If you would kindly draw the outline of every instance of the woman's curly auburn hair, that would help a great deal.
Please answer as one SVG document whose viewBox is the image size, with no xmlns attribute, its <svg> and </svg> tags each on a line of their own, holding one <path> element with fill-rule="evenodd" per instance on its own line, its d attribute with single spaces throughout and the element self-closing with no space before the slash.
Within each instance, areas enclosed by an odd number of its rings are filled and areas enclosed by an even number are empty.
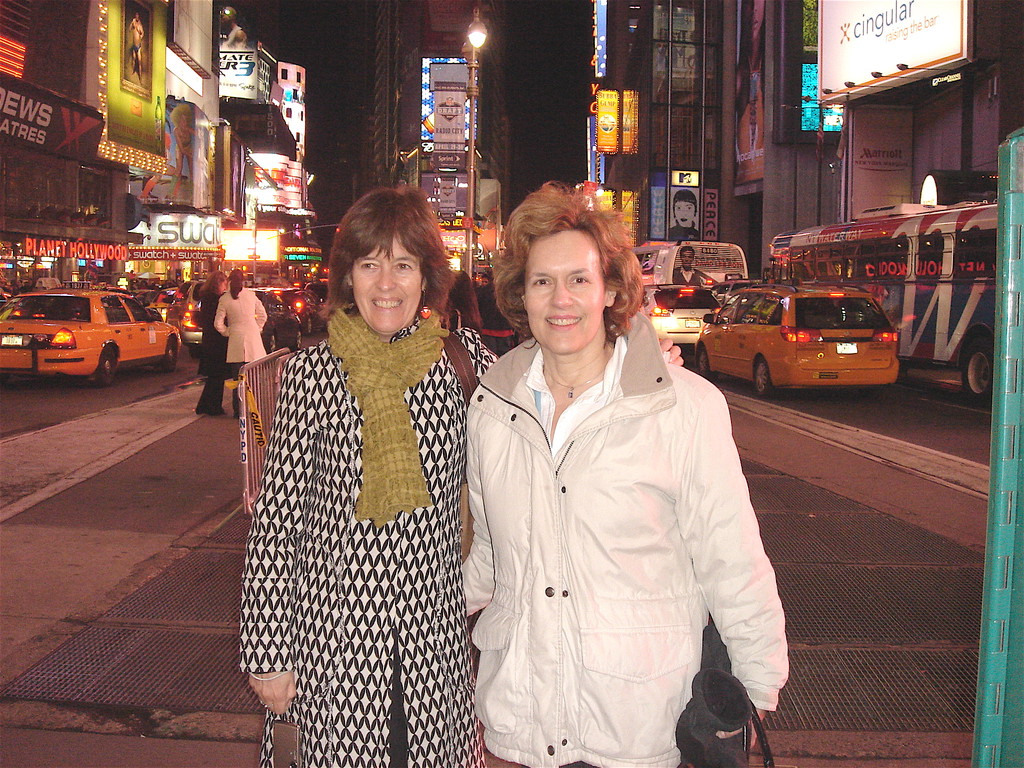
<svg viewBox="0 0 1024 768">
<path fill-rule="evenodd" d="M 638 259 L 633 252 L 627 231 L 618 213 L 600 208 L 591 195 L 555 182 L 548 182 L 528 196 L 511 214 L 504 236 L 504 251 L 493 263 L 496 304 L 522 339 L 533 338 L 524 302 L 526 269 L 530 251 L 537 240 L 565 231 L 578 231 L 589 235 L 597 245 L 606 289 L 615 292 L 614 303 L 604 311 L 605 334 L 609 344 L 629 330 L 630 320 L 641 308 L 643 288 Z"/>
<path fill-rule="evenodd" d="M 336 230 L 332 245 L 328 286 L 327 312 L 331 313 L 339 308 L 351 311 L 354 301 L 350 277 L 355 261 L 378 251 L 390 257 L 396 240 L 408 252 L 418 258 L 420 269 L 425 281 L 422 303 L 444 317 L 447 311 L 449 290 L 454 278 L 440 234 L 437 217 L 422 191 L 416 187 L 399 186 L 371 190 L 356 201 L 342 218 Z"/>
</svg>

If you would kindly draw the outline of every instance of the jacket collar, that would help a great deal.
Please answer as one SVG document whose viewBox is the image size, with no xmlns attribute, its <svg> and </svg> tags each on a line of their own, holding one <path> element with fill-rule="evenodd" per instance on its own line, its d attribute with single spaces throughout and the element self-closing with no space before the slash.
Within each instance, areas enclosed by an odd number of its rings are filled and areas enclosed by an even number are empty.
<svg viewBox="0 0 1024 768">
<path fill-rule="evenodd" d="M 654 328 L 646 316 L 639 314 L 631 318 L 630 329 L 627 335 L 627 349 L 620 384 L 624 398 L 648 395 L 671 388 L 671 382 Z M 497 360 L 483 377 L 482 382 L 497 395 L 508 400 L 519 400 L 532 404 L 532 399 L 526 391 L 525 377 L 538 351 L 537 345 L 532 340 L 521 344 Z"/>
</svg>

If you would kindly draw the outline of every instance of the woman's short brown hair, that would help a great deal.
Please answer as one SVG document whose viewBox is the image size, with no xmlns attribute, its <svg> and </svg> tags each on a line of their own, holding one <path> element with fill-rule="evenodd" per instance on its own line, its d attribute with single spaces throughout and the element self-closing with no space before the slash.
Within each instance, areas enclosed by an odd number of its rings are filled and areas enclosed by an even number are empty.
<svg viewBox="0 0 1024 768">
<path fill-rule="evenodd" d="M 450 287 L 453 277 L 441 237 L 438 220 L 422 191 L 415 187 L 399 186 L 371 190 L 356 201 L 342 218 L 335 233 L 330 260 L 327 309 L 329 313 L 339 308 L 348 308 L 354 305 L 350 276 L 355 261 L 376 252 L 390 256 L 396 239 L 404 249 L 417 258 L 425 281 L 423 304 L 443 316 L 446 312 Z"/>
<path fill-rule="evenodd" d="M 493 264 L 496 303 L 522 339 L 532 338 L 524 302 L 526 268 L 530 251 L 537 240 L 565 231 L 580 231 L 590 236 L 597 244 L 606 289 L 615 292 L 614 303 L 604 311 L 606 337 L 609 342 L 628 331 L 630 320 L 639 310 L 642 302 L 643 288 L 638 259 L 632 250 L 627 231 L 618 213 L 600 208 L 591 195 L 555 182 L 548 182 L 527 197 L 512 213 L 505 231 L 505 249 Z"/>
</svg>

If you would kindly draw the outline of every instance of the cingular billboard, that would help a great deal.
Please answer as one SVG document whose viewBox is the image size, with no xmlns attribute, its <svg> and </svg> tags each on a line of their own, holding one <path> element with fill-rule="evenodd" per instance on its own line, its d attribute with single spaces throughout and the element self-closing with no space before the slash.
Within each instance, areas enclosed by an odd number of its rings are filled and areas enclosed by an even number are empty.
<svg viewBox="0 0 1024 768">
<path fill-rule="evenodd" d="M 866 88 L 873 91 L 933 76 L 936 69 L 949 69 L 960 65 L 968 56 L 967 0 L 819 0 L 819 70 L 823 101 L 841 100 L 846 96 L 855 96 Z"/>
</svg>

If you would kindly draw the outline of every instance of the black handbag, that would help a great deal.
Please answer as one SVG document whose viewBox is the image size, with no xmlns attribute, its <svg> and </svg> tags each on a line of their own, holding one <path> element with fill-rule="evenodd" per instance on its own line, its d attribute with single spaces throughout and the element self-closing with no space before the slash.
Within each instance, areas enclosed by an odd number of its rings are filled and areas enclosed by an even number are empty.
<svg viewBox="0 0 1024 768">
<path fill-rule="evenodd" d="M 701 669 L 693 679 L 692 696 L 676 725 L 676 742 L 681 754 L 683 765 L 695 768 L 747 768 L 751 727 L 756 732 L 763 758 L 764 768 L 774 768 L 774 759 L 764 727 L 743 685 L 731 672 L 731 665 L 726 647 L 715 625 L 710 622 L 703 631 Z M 732 732 L 743 729 L 740 734 L 724 739 L 715 736 L 718 731 Z"/>
</svg>

